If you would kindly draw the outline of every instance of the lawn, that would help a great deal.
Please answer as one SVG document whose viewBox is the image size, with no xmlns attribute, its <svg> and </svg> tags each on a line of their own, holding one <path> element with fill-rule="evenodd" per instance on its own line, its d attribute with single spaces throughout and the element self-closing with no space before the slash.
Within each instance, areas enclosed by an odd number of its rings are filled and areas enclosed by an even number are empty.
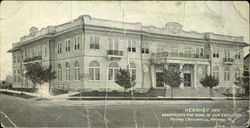
<svg viewBox="0 0 250 128">
<path fill-rule="evenodd" d="M 25 92 L 29 92 L 34 93 L 35 92 L 33 88 L 9 88 L 9 90 L 21 91 Z"/>
<path fill-rule="evenodd" d="M 30 96 L 22 93 L 23 94 L 11 93 L 13 92 L 0 91 L 0 94 L 2 94 L 11 96 L 18 97 L 26 99 L 36 98 L 34 96 Z"/>
<path fill-rule="evenodd" d="M 122 92 L 114 91 L 110 92 L 100 91 L 94 91 L 90 92 L 82 92 L 78 94 L 70 96 L 73 97 L 77 97 L 81 96 L 86 97 L 93 97 L 91 96 L 96 97 L 105 97 L 107 95 L 109 97 L 132 97 L 132 96 L 131 92 Z M 140 93 L 134 92 L 134 97 L 147 97 L 147 94 L 145 93 Z"/>
</svg>

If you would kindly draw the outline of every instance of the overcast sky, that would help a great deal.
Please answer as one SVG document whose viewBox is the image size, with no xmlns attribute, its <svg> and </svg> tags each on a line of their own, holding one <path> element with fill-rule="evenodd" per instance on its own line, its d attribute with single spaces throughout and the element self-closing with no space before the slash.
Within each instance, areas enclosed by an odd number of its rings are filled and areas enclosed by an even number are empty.
<svg viewBox="0 0 250 128">
<path fill-rule="evenodd" d="M 89 2 L 91 1 L 83 2 L 78 1 L 74 2 L 47 2 L 43 1 L 23 2 L 11 1 L 9 2 L 2 2 L 0 8 L 0 16 L 1 20 L 0 27 L 0 71 L 1 75 L 0 79 L 4 79 L 6 75 L 12 73 L 12 61 L 11 54 L 6 52 L 7 50 L 11 49 L 13 43 L 18 42 L 21 36 L 28 34 L 31 27 L 34 26 L 40 29 L 49 25 L 56 25 L 61 24 L 76 18 L 81 15 L 89 15 L 92 17 L 115 20 L 121 21 L 123 20 L 129 22 L 140 22 L 144 25 L 153 25 L 159 27 L 164 27 L 167 22 L 178 22 L 184 26 L 183 29 L 187 31 L 208 32 L 236 36 L 244 36 L 244 41 L 249 43 L 249 6 L 247 2 L 220 2 L 216 1 L 204 2 L 200 1 L 196 2 L 187 2 L 183 1 L 179 2 L 167 2 L 163 1 L 155 2 L 121 2 L 107 1 Z M 245 55 L 247 51 L 245 48 Z M 124 18 L 123 15 L 123 10 L 124 12 Z"/>
</svg>

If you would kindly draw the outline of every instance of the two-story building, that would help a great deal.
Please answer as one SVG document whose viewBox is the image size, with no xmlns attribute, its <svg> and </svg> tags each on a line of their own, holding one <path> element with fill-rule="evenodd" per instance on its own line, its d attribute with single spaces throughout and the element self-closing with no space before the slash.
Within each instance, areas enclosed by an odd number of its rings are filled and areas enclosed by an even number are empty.
<svg viewBox="0 0 250 128">
<path fill-rule="evenodd" d="M 115 82 L 117 72 L 119 68 L 129 68 L 131 72 L 136 76 L 136 85 L 133 89 L 140 89 L 161 88 L 165 85 L 158 79 L 162 74 L 162 68 L 167 68 L 180 71 L 184 81 L 181 85 L 181 88 L 201 88 L 200 80 L 206 76 L 212 73 L 215 77 L 219 79 L 219 86 L 226 86 L 231 82 L 235 81 L 235 78 L 241 75 L 243 71 L 243 48 L 249 44 L 243 42 L 243 37 L 228 36 L 211 33 L 200 33 L 192 31 L 190 32 L 184 30 L 181 24 L 174 22 L 167 23 L 162 29 L 154 26 L 145 26 L 140 23 L 131 23 L 94 18 L 87 15 L 83 15 L 70 22 L 55 26 L 49 26 L 39 30 L 35 27 L 31 27 L 29 35 L 21 37 L 19 42 L 13 44 L 13 48 L 9 51 L 13 56 L 13 70 L 14 82 L 13 87 L 31 87 L 30 83 L 25 77 L 25 64 L 30 63 L 38 62 L 45 66 L 51 65 L 53 69 L 57 74 L 57 78 L 53 82 L 53 87 L 64 86 L 69 89 L 96 90 L 104 90 L 106 87 L 109 90 L 123 90 Z"/>
</svg>

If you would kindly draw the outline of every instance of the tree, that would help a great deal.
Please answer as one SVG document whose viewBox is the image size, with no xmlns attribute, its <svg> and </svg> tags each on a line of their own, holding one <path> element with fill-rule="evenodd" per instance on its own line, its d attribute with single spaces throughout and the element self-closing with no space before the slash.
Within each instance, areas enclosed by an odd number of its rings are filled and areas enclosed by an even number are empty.
<svg viewBox="0 0 250 128">
<path fill-rule="evenodd" d="M 200 83 L 205 87 L 209 87 L 210 91 L 210 100 L 212 96 L 212 88 L 218 85 L 219 81 L 214 77 L 211 75 L 206 75 L 206 77 L 202 79 L 201 79 Z"/>
<path fill-rule="evenodd" d="M 121 69 L 121 67 L 118 71 L 116 78 L 115 83 L 119 85 L 119 86 L 124 88 L 124 97 L 125 99 L 125 94 L 127 90 L 128 89 L 135 86 L 136 82 L 135 81 L 135 77 L 133 74 L 131 77 L 131 74 L 128 69 Z"/>
<path fill-rule="evenodd" d="M 175 87 L 179 87 L 182 82 L 182 79 L 180 75 L 181 71 L 180 73 L 177 69 L 177 71 L 168 70 L 163 68 L 163 73 L 162 77 L 159 78 L 163 80 L 160 81 L 163 81 L 165 84 L 170 86 L 171 88 L 171 100 L 173 97 L 173 88 Z"/>
<path fill-rule="evenodd" d="M 249 88 L 250 82 L 250 78 L 248 70 L 244 69 L 243 77 L 238 77 L 234 83 L 236 85 L 240 87 L 244 88 L 245 92 L 244 93 L 245 95 L 249 95 Z"/>
<path fill-rule="evenodd" d="M 33 89 L 35 90 L 37 84 L 41 84 L 45 82 L 49 82 L 50 84 L 50 81 L 56 78 L 55 73 L 55 71 L 52 71 L 52 69 L 50 65 L 48 68 L 44 68 L 40 63 L 31 63 L 26 65 L 27 72 L 25 74 L 31 81 L 33 84 Z"/>
<path fill-rule="evenodd" d="M 248 71 L 246 66 L 244 67 L 243 80 L 244 84 L 243 88 L 245 88 L 245 94 L 249 96 L 249 92 L 250 80 L 250 74 L 249 69 Z"/>
</svg>

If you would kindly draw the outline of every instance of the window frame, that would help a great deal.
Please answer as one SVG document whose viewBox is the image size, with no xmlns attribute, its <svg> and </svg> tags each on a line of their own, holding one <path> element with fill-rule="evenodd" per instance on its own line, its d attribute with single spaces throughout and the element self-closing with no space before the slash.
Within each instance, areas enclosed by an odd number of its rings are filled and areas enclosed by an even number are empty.
<svg viewBox="0 0 250 128">
<path fill-rule="evenodd" d="M 64 80 L 69 81 L 71 80 L 71 75 L 70 77 L 71 72 L 71 68 L 69 62 L 66 62 L 65 69 L 65 77 L 66 79 Z"/>
<path fill-rule="evenodd" d="M 75 43 L 74 47 L 75 45 L 74 49 L 75 47 L 75 50 L 79 50 L 80 48 L 80 37 L 79 36 L 75 36 L 74 39 Z"/>
<path fill-rule="evenodd" d="M 113 81 L 117 80 L 117 74 L 119 70 L 119 64 L 116 62 L 111 62 L 108 67 L 108 81 Z M 113 64 L 116 66 L 111 66 Z M 112 71 L 112 74 L 109 72 Z"/>
<path fill-rule="evenodd" d="M 58 81 L 62 81 L 62 67 L 60 63 L 59 62 L 57 69 L 57 79 Z"/>
<path fill-rule="evenodd" d="M 91 61 L 89 64 L 89 68 L 88 66 L 89 72 L 89 79 L 87 80 L 92 81 L 100 81 L 101 80 L 100 77 L 101 76 L 100 73 L 100 65 L 97 61 L 93 60 L 95 61 Z M 93 76 L 91 76 L 92 73 Z M 95 64 L 97 65 L 94 65 Z"/>
<path fill-rule="evenodd" d="M 129 65 L 128 69 L 130 73 L 131 77 L 132 77 L 133 74 L 135 77 L 135 81 L 137 77 L 136 74 L 137 76 L 136 67 L 135 63 L 130 62 Z"/>
<path fill-rule="evenodd" d="M 90 44 L 89 48 L 95 50 L 100 49 L 100 37 L 96 36 L 90 36 L 89 39 L 90 40 Z"/>
<path fill-rule="evenodd" d="M 128 42 L 128 52 L 136 52 L 136 44 L 137 44 L 135 40 L 133 40 L 129 39 Z"/>
<path fill-rule="evenodd" d="M 141 53 L 145 54 L 149 54 L 149 43 L 147 42 L 143 43 L 142 42 L 142 46 Z"/>
<path fill-rule="evenodd" d="M 66 52 L 70 52 L 70 48 L 71 40 L 70 39 L 66 39 Z"/>
<path fill-rule="evenodd" d="M 224 81 L 230 81 L 230 68 L 229 67 L 225 67 L 224 70 Z"/>
<path fill-rule="evenodd" d="M 74 70 L 74 80 L 79 81 L 80 79 L 80 65 L 78 61 L 75 61 Z"/>
<path fill-rule="evenodd" d="M 217 66 L 213 67 L 212 76 L 216 78 L 218 81 L 219 79 L 219 68 L 220 67 Z"/>
<path fill-rule="evenodd" d="M 219 48 L 213 48 L 213 58 L 219 58 Z"/>
</svg>

